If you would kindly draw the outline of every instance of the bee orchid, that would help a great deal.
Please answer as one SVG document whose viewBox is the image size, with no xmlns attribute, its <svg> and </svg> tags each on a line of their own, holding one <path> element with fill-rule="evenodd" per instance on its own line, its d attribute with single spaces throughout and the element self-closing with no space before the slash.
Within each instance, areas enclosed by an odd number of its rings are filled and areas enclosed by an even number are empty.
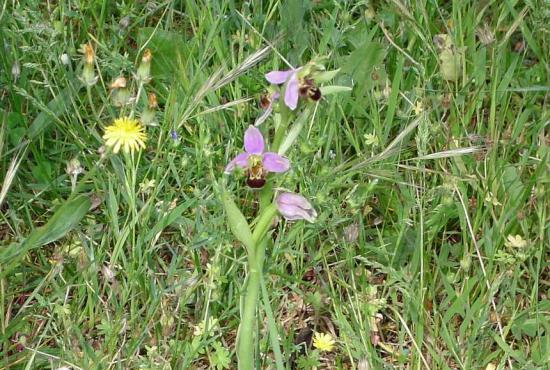
<svg viewBox="0 0 550 370">
<path fill-rule="evenodd" d="M 268 82 L 275 85 L 280 85 L 286 83 L 286 87 L 285 91 L 284 100 L 285 104 L 292 110 L 295 110 L 297 106 L 299 97 L 299 82 L 297 74 L 300 68 L 283 71 L 273 71 L 266 74 L 265 76 Z"/>
<path fill-rule="evenodd" d="M 318 101 L 321 97 L 321 90 L 314 85 L 314 81 L 308 77 L 310 75 L 308 67 L 305 67 L 304 71 L 301 72 L 302 68 L 293 69 L 284 71 L 273 71 L 266 74 L 265 77 L 270 84 L 279 85 L 286 84 L 286 88 L 284 94 L 284 101 L 288 108 L 292 110 L 296 109 L 300 97 L 304 98 L 308 97 L 314 101 Z"/>
<path fill-rule="evenodd" d="M 240 167 L 246 171 L 247 179 L 247 184 L 252 188 L 261 188 L 265 183 L 267 174 L 270 172 L 279 173 L 286 172 L 290 167 L 288 159 L 273 152 L 264 152 L 265 146 L 264 139 L 259 129 L 253 126 L 249 126 L 244 135 L 244 147 L 245 151 L 239 154 L 232 160 L 228 164 L 225 169 L 225 173 L 230 173 L 236 167 Z"/>
</svg>

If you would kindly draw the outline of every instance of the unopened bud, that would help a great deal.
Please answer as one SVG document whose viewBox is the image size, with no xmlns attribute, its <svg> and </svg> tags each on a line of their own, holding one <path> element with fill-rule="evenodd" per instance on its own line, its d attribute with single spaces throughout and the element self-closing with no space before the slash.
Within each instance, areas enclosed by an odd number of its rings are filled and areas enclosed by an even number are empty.
<svg viewBox="0 0 550 370">
<path fill-rule="evenodd" d="M 84 54 L 83 58 L 85 63 L 90 65 L 94 63 L 95 58 L 95 54 L 92 45 L 89 43 L 88 43 L 81 45 L 80 51 Z"/>
<path fill-rule="evenodd" d="M 14 62 L 13 66 L 12 64 L 11 73 L 12 75 L 14 80 L 16 81 L 17 80 L 19 76 L 21 71 L 20 66 L 18 62 Z"/>
<path fill-rule="evenodd" d="M 484 24 L 484 26 L 480 27 L 476 30 L 476 34 L 482 44 L 487 46 L 495 41 L 495 37 L 494 34 L 487 24 Z"/>
<path fill-rule="evenodd" d="M 157 98 L 156 94 L 151 92 L 152 93 L 149 93 L 147 97 L 148 107 L 150 109 L 156 109 L 158 106 Z"/>
<path fill-rule="evenodd" d="M 140 82 L 146 83 L 150 81 L 151 79 L 150 73 L 151 65 L 152 54 L 150 50 L 149 49 L 145 49 L 144 53 L 143 53 L 140 65 L 139 65 L 137 70 L 136 77 Z"/>
<path fill-rule="evenodd" d="M 130 17 L 128 16 L 126 16 L 120 19 L 119 24 L 120 28 L 124 29 L 128 27 L 130 23 Z"/>
<path fill-rule="evenodd" d="M 84 171 L 83 166 L 82 168 L 80 161 L 76 158 L 74 158 L 68 162 L 66 168 L 66 173 L 70 176 L 78 176 L 78 175 L 83 173 Z"/>
<path fill-rule="evenodd" d="M 140 120 L 143 125 L 150 126 L 157 126 L 158 124 L 156 117 L 156 108 L 158 107 L 157 98 L 154 93 L 149 93 L 147 97 L 147 106 L 144 110 L 141 115 Z"/>
<path fill-rule="evenodd" d="M 121 76 L 119 77 L 117 77 L 109 86 L 110 89 L 116 89 L 125 88 L 127 83 L 127 81 L 125 77 Z"/>
<path fill-rule="evenodd" d="M 107 281 L 112 282 L 114 279 L 115 275 L 113 271 L 109 266 L 105 265 L 103 265 L 102 269 L 102 273 L 104 277 Z"/>
<path fill-rule="evenodd" d="M 112 93 L 111 98 L 113 105 L 117 107 L 121 107 L 131 103 L 131 102 L 135 100 L 131 95 L 131 93 L 129 89 L 125 88 L 120 88 L 116 89 L 113 89 Z"/>
<path fill-rule="evenodd" d="M 60 56 L 60 60 L 63 65 L 69 65 L 70 63 L 70 56 L 69 58 L 68 54 L 65 53 Z"/>
</svg>

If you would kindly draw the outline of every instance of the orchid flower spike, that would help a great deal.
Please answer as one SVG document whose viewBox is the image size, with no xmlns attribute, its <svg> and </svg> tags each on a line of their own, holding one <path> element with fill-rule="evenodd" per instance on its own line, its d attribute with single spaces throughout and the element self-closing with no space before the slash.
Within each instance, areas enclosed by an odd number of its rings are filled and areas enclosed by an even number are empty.
<svg viewBox="0 0 550 370">
<path fill-rule="evenodd" d="M 272 71 L 266 74 L 265 77 L 269 83 L 277 85 L 286 84 L 284 96 L 284 101 L 288 108 L 292 110 L 296 109 L 300 97 L 304 98 L 308 97 L 317 102 L 321 97 L 321 92 L 319 88 L 315 86 L 313 80 L 307 76 L 300 76 L 302 68 L 300 68 L 283 71 Z M 306 67 L 306 74 L 309 75 L 309 74 Z"/>
<path fill-rule="evenodd" d="M 239 154 L 232 160 L 228 164 L 225 169 L 226 174 L 230 173 L 235 167 L 240 167 L 246 171 L 247 179 L 247 184 L 252 188 L 261 188 L 265 183 L 267 173 L 271 172 L 278 173 L 286 172 L 290 168 L 290 164 L 287 158 L 281 156 L 273 152 L 264 152 L 265 143 L 261 132 L 255 126 L 249 126 L 244 135 L 244 147 L 245 151 Z"/>
<path fill-rule="evenodd" d="M 276 207 L 280 213 L 286 220 L 291 221 L 302 219 L 312 223 L 316 220 L 317 214 L 315 210 L 308 200 L 299 194 L 287 192 L 283 192 L 278 194 L 275 200 Z"/>
</svg>

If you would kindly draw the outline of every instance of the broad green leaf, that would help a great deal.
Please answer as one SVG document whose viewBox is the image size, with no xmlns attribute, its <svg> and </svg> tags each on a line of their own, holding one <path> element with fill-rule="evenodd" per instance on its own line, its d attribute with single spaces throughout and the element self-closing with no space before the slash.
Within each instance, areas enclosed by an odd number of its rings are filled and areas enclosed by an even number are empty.
<svg viewBox="0 0 550 370">
<path fill-rule="evenodd" d="M 193 200 L 190 200 L 178 206 L 164 216 L 160 218 L 160 219 L 149 231 L 144 238 L 144 241 L 147 242 L 154 238 L 157 234 L 176 221 L 186 209 L 188 209 Z"/>
<path fill-rule="evenodd" d="M 232 232 L 237 239 L 244 244 L 247 249 L 249 253 L 253 253 L 254 249 L 254 244 L 251 231 L 249 225 L 244 216 L 237 206 L 233 200 L 231 196 L 227 191 L 223 191 L 222 195 L 222 199 L 223 203 L 226 213 L 229 225 Z"/>
<path fill-rule="evenodd" d="M 449 49 L 446 49 L 441 52 L 439 56 L 440 60 L 440 71 L 442 76 L 444 80 L 449 81 L 457 81 L 459 76 L 460 62 L 460 56 L 455 52 Z"/>
<path fill-rule="evenodd" d="M 40 134 L 54 122 L 56 118 L 65 112 L 67 107 L 71 107 L 70 98 L 74 90 L 71 86 L 64 89 L 52 100 L 48 104 L 36 117 L 27 131 L 28 138 L 32 140 Z"/>
<path fill-rule="evenodd" d="M 351 75 L 358 85 L 362 85 L 367 87 L 372 85 L 371 73 L 374 67 L 382 63 L 384 55 L 384 50 L 379 43 L 369 41 L 364 43 L 347 57 L 347 61 L 341 69 L 341 72 Z"/>
<path fill-rule="evenodd" d="M 0 113 L 6 113 L 6 118 L 8 138 L 10 144 L 14 147 L 21 143 L 23 139 L 26 130 L 25 125 L 26 127 L 24 116 L 17 112 L 5 112 L 0 109 Z"/>
<path fill-rule="evenodd" d="M 70 231 L 76 227 L 89 210 L 91 206 L 91 202 L 88 196 L 82 195 L 77 196 L 77 197 L 67 200 L 54 214 L 45 225 L 34 230 L 24 243 L 24 248 L 35 248 L 50 243 L 59 239 L 66 235 Z"/>
<path fill-rule="evenodd" d="M 335 69 L 337 70 L 326 71 L 317 73 L 314 78 L 316 83 L 324 83 L 332 80 L 340 71 L 340 69 Z"/>
<path fill-rule="evenodd" d="M 12 267 L 22 258 L 27 251 L 55 241 L 61 238 L 77 226 L 89 210 L 91 206 L 91 202 L 88 196 L 80 195 L 68 200 L 58 208 L 46 224 L 33 230 L 26 240 L 20 244 L 14 243 L 5 248 L 0 251 L 0 264 L 5 265 L 7 270 L 11 270 L 7 265 Z"/>
<path fill-rule="evenodd" d="M 183 56 L 187 55 L 189 51 L 186 40 L 181 33 L 172 32 L 151 27 L 145 27 L 138 30 L 138 43 L 141 48 L 147 48 L 151 50 L 153 58 L 151 63 L 152 75 L 156 78 L 174 78 L 179 62 Z"/>
</svg>

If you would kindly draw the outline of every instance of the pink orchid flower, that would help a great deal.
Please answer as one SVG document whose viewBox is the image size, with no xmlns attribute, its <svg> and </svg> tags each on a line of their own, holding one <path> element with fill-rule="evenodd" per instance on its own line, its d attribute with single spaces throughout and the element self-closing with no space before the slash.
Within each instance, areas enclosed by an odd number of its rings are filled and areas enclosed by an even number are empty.
<svg viewBox="0 0 550 370">
<path fill-rule="evenodd" d="M 273 71 L 266 74 L 265 77 L 267 80 L 269 82 L 276 85 L 280 85 L 286 83 L 286 87 L 285 91 L 284 100 L 285 104 L 292 110 L 295 110 L 297 106 L 300 94 L 299 88 L 299 81 L 297 73 L 301 68 L 282 71 Z"/>
<path fill-rule="evenodd" d="M 280 173 L 285 172 L 291 167 L 288 159 L 273 152 L 264 152 L 265 146 L 264 139 L 259 129 L 253 126 L 249 126 L 244 135 L 244 147 L 245 151 L 239 154 L 232 160 L 228 164 L 225 169 L 225 173 L 230 173 L 235 167 L 239 167 L 245 170 L 247 175 L 247 184 L 253 188 L 261 188 L 265 183 L 266 176 L 268 172 Z"/>
</svg>

